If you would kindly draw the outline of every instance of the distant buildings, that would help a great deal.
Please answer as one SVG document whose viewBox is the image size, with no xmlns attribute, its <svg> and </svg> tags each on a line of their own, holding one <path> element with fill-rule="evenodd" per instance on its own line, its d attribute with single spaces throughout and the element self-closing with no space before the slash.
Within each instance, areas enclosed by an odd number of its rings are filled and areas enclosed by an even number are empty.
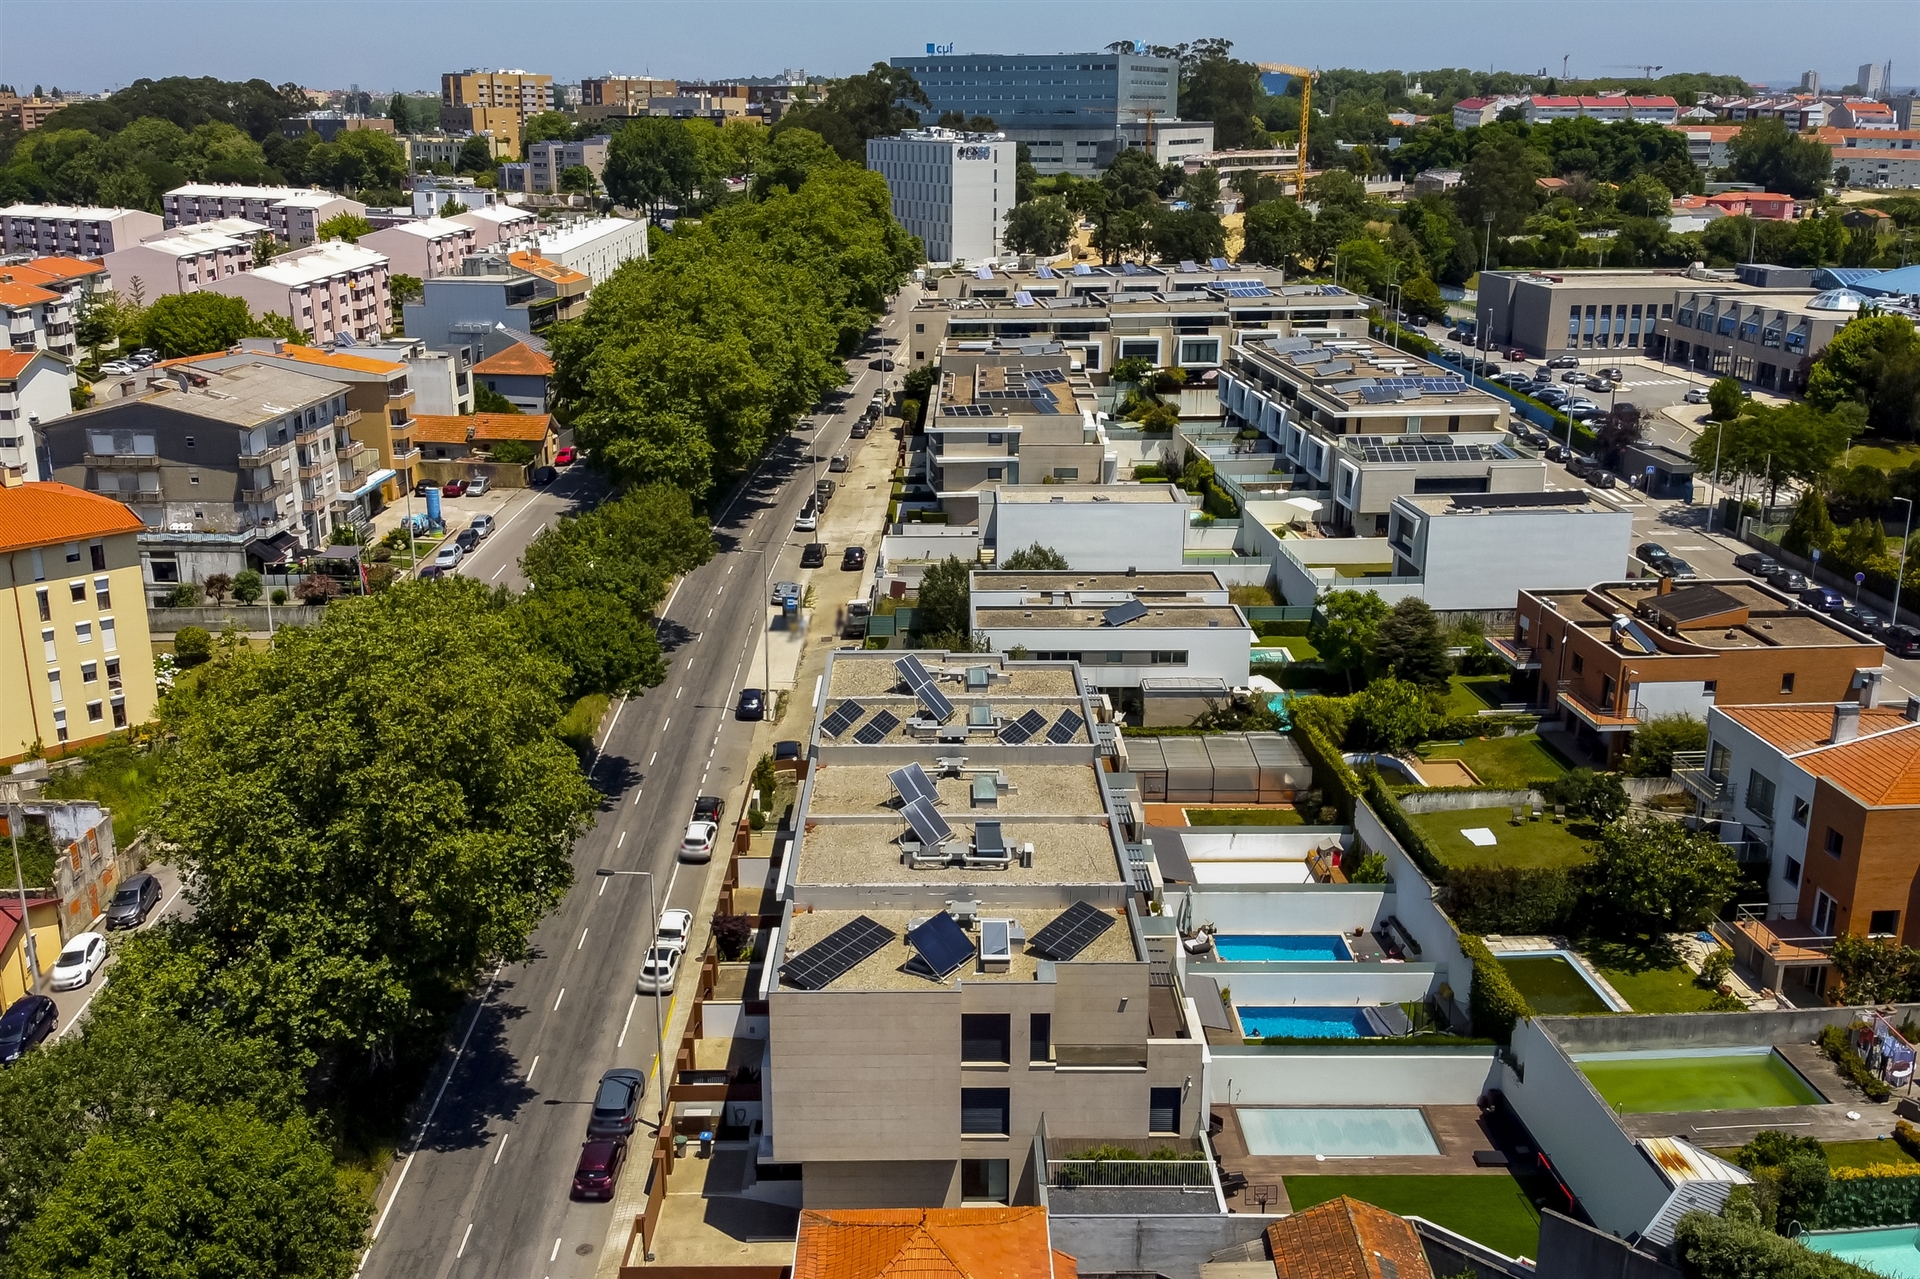
<svg viewBox="0 0 1920 1279">
<path fill-rule="evenodd" d="M 583 79 L 580 84 L 581 97 L 577 113 L 582 122 L 598 122 L 606 119 L 642 116 L 648 114 L 648 104 L 651 98 L 672 96 L 678 93 L 677 81 L 650 78 L 607 75 Z"/>
<path fill-rule="evenodd" d="M 444 218 L 430 217 L 400 224 L 359 237 L 360 246 L 387 255 L 392 272 L 422 279 L 459 272 L 462 263 L 477 249 L 477 237 L 474 228 L 464 223 Z"/>
<path fill-rule="evenodd" d="M 553 76 L 517 70 L 488 71 L 469 69 L 463 72 L 442 74 L 442 128 L 449 131 L 468 130 L 472 109 L 504 109 L 511 111 L 521 124 L 531 115 L 556 109 Z"/>
<path fill-rule="evenodd" d="M 256 241 L 266 228 L 241 218 L 224 218 L 156 234 L 105 256 L 104 265 L 118 287 L 129 290 L 137 288 L 148 301 L 172 293 L 195 293 L 211 286 L 214 282 L 253 269 Z"/>
<path fill-rule="evenodd" d="M 271 231 L 280 242 L 299 249 L 319 241 L 318 227 L 341 213 L 365 216 L 366 205 L 317 188 L 267 187 L 218 184 L 190 184 L 168 191 L 162 198 L 166 229 L 239 217 Z"/>
<path fill-rule="evenodd" d="M 158 216 L 141 210 L 53 205 L 17 204 L 0 210 L 6 253 L 29 252 L 40 255 L 63 255 L 97 259 L 162 231 L 168 224 Z"/>
<path fill-rule="evenodd" d="M 921 238 L 929 262 L 994 261 L 1001 255 L 1004 220 L 1014 201 L 1016 147 L 1004 133 L 963 133 L 937 128 L 910 131 L 897 136 L 871 139 L 867 144 L 867 167 L 887 179 L 894 216 L 907 231 Z"/>
<path fill-rule="evenodd" d="M 50 286 L 37 272 L 0 267 L 0 334 L 4 335 L 6 350 L 16 353 L 43 350 L 71 359 L 77 351 L 75 328 L 75 298 Z"/>
<path fill-rule="evenodd" d="M 1537 95 L 1524 100 L 1523 109 L 1528 124 L 1542 124 L 1558 119 L 1586 117 L 1609 123 L 1629 120 L 1642 123 L 1670 124 L 1677 120 L 1680 108 L 1676 100 L 1669 96 L 1644 97 L 1621 94 L 1604 94 L 1595 96 L 1555 96 Z"/>
<path fill-rule="evenodd" d="M 554 193 L 560 190 L 561 177 L 568 168 L 579 166 L 589 169 L 597 186 L 602 182 L 611 136 L 599 135 L 580 142 L 556 140 L 537 143 L 528 149 L 529 189 L 535 192 Z"/>
<path fill-rule="evenodd" d="M 1856 79 L 1856 83 L 1861 93 L 1869 97 L 1878 97 L 1885 93 L 1891 82 L 1891 59 L 1882 64 L 1877 65 L 1872 63 L 1863 64 L 1859 67 Z"/>
<path fill-rule="evenodd" d="M 512 247 L 566 270 L 581 273 L 596 287 L 628 260 L 648 257 L 648 233 L 645 221 L 607 217 L 579 217 L 552 224 L 536 223 L 531 235 L 515 234 Z"/>
</svg>

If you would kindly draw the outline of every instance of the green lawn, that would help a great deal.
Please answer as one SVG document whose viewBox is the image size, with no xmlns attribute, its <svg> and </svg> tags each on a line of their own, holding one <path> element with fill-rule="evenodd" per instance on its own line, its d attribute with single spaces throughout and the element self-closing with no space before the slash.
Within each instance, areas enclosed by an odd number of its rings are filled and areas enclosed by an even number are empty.
<svg viewBox="0 0 1920 1279">
<path fill-rule="evenodd" d="M 1890 471 L 1904 468 L 1920 460 L 1920 445 L 1908 442 L 1865 439 L 1854 442 L 1845 453 L 1844 466 L 1872 465 Z"/>
<path fill-rule="evenodd" d="M 124 851 L 153 817 L 160 801 L 160 775 L 170 747 L 141 752 L 120 739 L 80 752 L 85 764 L 82 769 L 53 771 L 42 791 L 48 799 L 87 799 L 97 801 L 112 812 L 115 845 Z"/>
<path fill-rule="evenodd" d="M 1672 951 L 1658 941 L 1590 941 L 1579 946 L 1580 951 L 1637 1013 L 1673 1013 L 1705 1011 L 1714 993 L 1698 984 L 1695 973 L 1684 965 Z"/>
<path fill-rule="evenodd" d="M 1345 1195 L 1398 1214 L 1419 1216 L 1475 1240 L 1508 1256 L 1534 1256 L 1538 1250 L 1540 1214 L 1520 1183 L 1511 1176 L 1465 1175 L 1395 1175 L 1285 1176 L 1285 1190 L 1294 1212 Z"/>
<path fill-rule="evenodd" d="M 1392 575 L 1394 568 L 1393 561 L 1375 563 L 1337 564 L 1324 566 L 1331 568 L 1338 577 L 1350 579 Z"/>
<path fill-rule="evenodd" d="M 1473 715 L 1483 710 L 1497 709 L 1501 703 L 1511 699 L 1511 679 L 1503 675 L 1484 676 L 1456 676 L 1450 678 L 1446 704 L 1449 711 L 1457 715 Z"/>
<path fill-rule="evenodd" d="M 1319 661 L 1320 653 L 1310 640 L 1303 636 L 1259 637 L 1255 642 L 1255 647 L 1268 648 L 1286 648 L 1294 662 Z"/>
<path fill-rule="evenodd" d="M 1545 819 L 1513 826 L 1510 806 L 1407 815 L 1411 823 L 1426 835 L 1439 857 L 1454 866 L 1572 866 L 1590 861 L 1592 853 L 1587 841 L 1574 834 L 1571 828 Z M 1493 847 L 1480 847 L 1470 842 L 1461 832 L 1476 827 L 1491 830 L 1497 842 Z"/>
<path fill-rule="evenodd" d="M 1919 1161 L 1891 1139 L 1823 1143 L 1824 1152 L 1831 1168 L 1913 1164 Z"/>
<path fill-rule="evenodd" d="M 1517 788 L 1538 782 L 1550 781 L 1569 771 L 1570 763 L 1538 735 L 1529 733 L 1517 736 L 1469 739 L 1461 742 L 1427 742 L 1416 749 L 1421 758 L 1448 758 L 1460 760 L 1478 776 L 1483 784 L 1490 787 Z"/>
<path fill-rule="evenodd" d="M 1184 808 L 1189 826 L 1287 826 L 1304 824 L 1305 819 L 1297 808 L 1230 809 Z"/>
</svg>

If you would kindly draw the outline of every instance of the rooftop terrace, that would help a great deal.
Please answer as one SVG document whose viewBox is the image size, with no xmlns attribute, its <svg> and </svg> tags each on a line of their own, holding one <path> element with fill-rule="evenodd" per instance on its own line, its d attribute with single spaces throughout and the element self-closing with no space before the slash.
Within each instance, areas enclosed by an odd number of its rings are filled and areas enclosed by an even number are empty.
<svg viewBox="0 0 1920 1279">
<path fill-rule="evenodd" d="M 926 989 L 960 980 L 968 982 L 1033 982 L 1045 959 L 1029 946 L 1015 946 L 1005 971 L 987 971 L 976 956 L 943 982 L 906 969 L 917 953 L 905 942 L 908 927 L 927 915 L 885 910 L 824 910 L 794 913 L 780 962 L 784 963 L 863 915 L 894 934 L 894 939 L 825 985 L 830 990 L 903 990 Z M 1068 963 L 1123 963 L 1140 961 L 1124 911 L 1112 911 L 1115 922 Z M 1015 919 L 1030 939 L 1063 913 L 1059 908 L 1039 909 L 984 910 L 983 917 Z M 978 943 L 978 930 L 969 936 Z"/>
</svg>

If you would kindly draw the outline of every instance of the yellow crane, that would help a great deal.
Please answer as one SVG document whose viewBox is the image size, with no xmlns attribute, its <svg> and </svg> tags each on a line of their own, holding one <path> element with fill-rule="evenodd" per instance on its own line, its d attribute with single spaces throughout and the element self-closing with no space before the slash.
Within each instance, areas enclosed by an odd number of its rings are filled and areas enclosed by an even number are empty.
<svg viewBox="0 0 1920 1279">
<path fill-rule="evenodd" d="M 1308 162 L 1308 140 L 1311 105 L 1312 88 L 1319 72 L 1302 67 L 1270 63 L 1257 63 L 1257 69 L 1263 73 L 1283 74 L 1299 78 L 1301 82 L 1302 100 L 1298 141 L 1298 154 L 1296 174 L 1296 197 L 1303 201 Z"/>
</svg>

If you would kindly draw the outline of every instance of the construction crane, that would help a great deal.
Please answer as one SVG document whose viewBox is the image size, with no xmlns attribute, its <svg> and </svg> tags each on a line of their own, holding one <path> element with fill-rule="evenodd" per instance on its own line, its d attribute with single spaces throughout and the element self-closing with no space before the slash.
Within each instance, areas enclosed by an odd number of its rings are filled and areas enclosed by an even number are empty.
<svg viewBox="0 0 1920 1279">
<path fill-rule="evenodd" d="M 1313 82 L 1318 79 L 1318 72 L 1302 67 L 1283 64 L 1257 63 L 1257 69 L 1263 73 L 1283 74 L 1298 78 L 1301 83 L 1302 94 L 1296 174 L 1296 198 L 1303 201 L 1308 162 L 1308 140 Z"/>
<path fill-rule="evenodd" d="M 1639 70 L 1642 74 L 1642 78 L 1652 79 L 1655 73 L 1663 70 L 1663 66 L 1654 64 L 1610 64 L 1609 69 L 1628 69 Z"/>
</svg>

